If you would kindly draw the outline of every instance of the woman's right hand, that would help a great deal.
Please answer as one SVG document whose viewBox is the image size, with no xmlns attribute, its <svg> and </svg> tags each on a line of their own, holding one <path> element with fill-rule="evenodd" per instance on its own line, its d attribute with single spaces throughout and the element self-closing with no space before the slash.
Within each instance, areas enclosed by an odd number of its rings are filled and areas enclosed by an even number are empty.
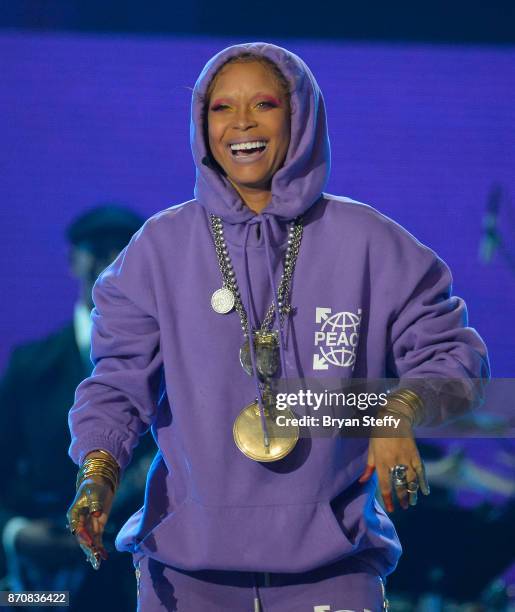
<svg viewBox="0 0 515 612">
<path fill-rule="evenodd" d="M 108 556 L 102 542 L 102 538 L 114 498 L 114 493 L 108 480 L 101 476 L 90 476 L 80 484 L 75 497 L 66 514 L 70 530 L 75 535 L 80 546 L 86 555 L 87 559 L 95 569 L 99 569 L 101 558 L 106 560 Z"/>
</svg>

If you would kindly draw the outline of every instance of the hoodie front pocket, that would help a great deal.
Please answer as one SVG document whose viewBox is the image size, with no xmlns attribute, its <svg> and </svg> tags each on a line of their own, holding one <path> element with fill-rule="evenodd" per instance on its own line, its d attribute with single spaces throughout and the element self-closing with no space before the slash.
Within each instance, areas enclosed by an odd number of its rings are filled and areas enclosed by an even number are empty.
<svg viewBox="0 0 515 612">
<path fill-rule="evenodd" d="M 258 506 L 205 506 L 190 499 L 176 511 L 167 517 L 141 542 L 139 549 L 160 562 L 190 571 L 205 569 L 221 569 L 237 571 L 303 572 L 332 562 L 353 551 L 354 547 L 337 524 L 328 502 Z"/>
<path fill-rule="evenodd" d="M 349 552 L 352 552 L 356 547 L 352 540 L 344 530 L 343 526 L 340 523 L 334 513 L 330 503 L 323 503 L 324 512 L 330 528 L 334 534 L 337 539 L 341 541 L 342 545 L 350 546 Z"/>
<path fill-rule="evenodd" d="M 180 515 L 188 505 L 187 500 L 178 506 L 175 510 L 164 517 L 158 524 L 153 527 L 151 531 L 147 533 L 137 546 L 137 550 L 139 554 L 147 555 L 155 559 L 160 560 L 159 554 L 163 547 L 161 534 L 170 530 L 168 524 L 180 522 Z"/>
</svg>

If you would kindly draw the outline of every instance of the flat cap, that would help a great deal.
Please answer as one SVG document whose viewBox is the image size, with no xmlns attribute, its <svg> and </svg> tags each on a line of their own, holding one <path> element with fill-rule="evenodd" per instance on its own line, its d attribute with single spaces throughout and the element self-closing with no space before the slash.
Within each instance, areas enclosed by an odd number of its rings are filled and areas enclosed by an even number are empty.
<svg viewBox="0 0 515 612">
<path fill-rule="evenodd" d="M 114 250 L 119 251 L 125 247 L 134 233 L 138 231 L 145 220 L 140 215 L 128 208 L 117 204 L 106 204 L 97 206 L 85 212 L 71 222 L 66 231 L 66 237 L 71 245 L 84 247 L 99 255 L 105 255 Z"/>
</svg>

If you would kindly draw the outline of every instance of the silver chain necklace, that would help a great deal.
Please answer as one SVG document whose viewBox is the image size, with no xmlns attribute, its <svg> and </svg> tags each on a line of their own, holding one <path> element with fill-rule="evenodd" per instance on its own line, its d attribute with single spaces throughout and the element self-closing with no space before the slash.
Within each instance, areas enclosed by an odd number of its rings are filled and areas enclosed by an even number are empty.
<svg viewBox="0 0 515 612">
<path fill-rule="evenodd" d="M 223 282 L 222 288 L 214 291 L 211 302 L 213 308 L 217 313 L 225 314 L 235 308 L 240 317 L 243 334 L 248 337 L 248 323 L 247 314 L 243 305 L 231 260 L 224 237 L 223 224 L 221 218 L 215 215 L 210 215 L 215 247 Z M 300 216 L 294 220 L 289 232 L 288 244 L 285 256 L 284 268 L 277 292 L 279 309 L 280 307 L 279 320 L 282 328 L 284 316 L 292 310 L 289 304 L 289 292 L 291 281 L 300 247 L 303 230 Z M 272 301 L 262 322 L 261 331 L 269 330 L 275 313 L 275 305 Z"/>
<path fill-rule="evenodd" d="M 238 447 L 246 456 L 257 461 L 275 461 L 284 457 L 294 448 L 299 436 L 298 426 L 277 426 L 275 419 L 276 414 L 275 401 L 270 386 L 270 380 L 277 370 L 279 363 L 279 351 L 277 330 L 270 330 L 275 314 L 275 304 L 273 300 L 266 313 L 259 330 L 251 330 L 258 378 L 263 388 L 262 395 L 265 406 L 264 415 L 269 436 L 263 439 L 259 406 L 257 398 L 243 409 L 236 419 L 233 428 L 233 437 Z M 211 304 L 215 312 L 222 314 L 230 313 L 234 307 L 238 314 L 245 340 L 240 350 L 240 364 L 251 377 L 254 373 L 251 356 L 248 329 L 248 317 L 242 301 L 237 281 L 225 240 L 222 220 L 217 215 L 210 215 L 211 224 L 217 257 L 223 281 L 222 287 L 214 292 L 211 299 Z M 279 325 L 282 329 L 285 316 L 291 312 L 289 297 L 291 283 L 300 247 L 303 230 L 301 217 L 297 217 L 290 226 L 283 271 L 277 291 L 277 299 L 279 310 Z M 293 413 L 288 415 L 285 410 L 282 414 L 293 417 Z"/>
</svg>

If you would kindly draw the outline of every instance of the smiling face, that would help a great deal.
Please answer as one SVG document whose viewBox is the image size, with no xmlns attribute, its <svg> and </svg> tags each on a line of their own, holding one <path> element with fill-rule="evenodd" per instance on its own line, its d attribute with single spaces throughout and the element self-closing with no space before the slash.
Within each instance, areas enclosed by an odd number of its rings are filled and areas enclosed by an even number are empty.
<svg viewBox="0 0 515 612">
<path fill-rule="evenodd" d="M 290 143 L 290 110 L 286 92 L 271 69 L 257 61 L 241 63 L 232 63 L 222 68 L 215 78 L 214 86 L 208 101 L 207 114 L 209 147 L 214 158 L 244 200 L 269 197 L 272 178 L 275 173 L 283 164 Z"/>
</svg>

